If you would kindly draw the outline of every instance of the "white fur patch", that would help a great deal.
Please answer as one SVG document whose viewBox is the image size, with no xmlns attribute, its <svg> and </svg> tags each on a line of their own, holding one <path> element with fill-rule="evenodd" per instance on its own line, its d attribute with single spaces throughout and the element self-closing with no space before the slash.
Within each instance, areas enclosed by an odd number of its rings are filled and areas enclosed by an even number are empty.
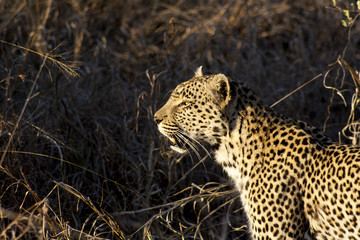
<svg viewBox="0 0 360 240">
<path fill-rule="evenodd" d="M 187 152 L 187 150 L 179 148 L 180 147 L 174 146 L 170 146 L 171 149 L 181 154 L 183 154 Z"/>
</svg>

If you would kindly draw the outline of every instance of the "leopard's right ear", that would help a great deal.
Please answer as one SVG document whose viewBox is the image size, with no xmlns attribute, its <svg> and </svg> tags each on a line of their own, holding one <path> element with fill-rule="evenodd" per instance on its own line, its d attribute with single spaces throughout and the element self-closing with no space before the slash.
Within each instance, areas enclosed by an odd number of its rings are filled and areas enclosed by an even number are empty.
<svg viewBox="0 0 360 240">
<path fill-rule="evenodd" d="M 226 106 L 228 102 L 229 102 L 231 97 L 230 92 L 230 86 L 229 79 L 223 74 L 215 74 L 208 84 L 209 88 L 213 94 L 214 95 L 214 99 L 216 99 L 222 107 Z"/>
<path fill-rule="evenodd" d="M 206 70 L 202 67 L 204 66 L 201 66 L 197 68 L 195 72 L 194 77 L 200 77 L 205 75 L 209 75 L 210 73 Z"/>
</svg>

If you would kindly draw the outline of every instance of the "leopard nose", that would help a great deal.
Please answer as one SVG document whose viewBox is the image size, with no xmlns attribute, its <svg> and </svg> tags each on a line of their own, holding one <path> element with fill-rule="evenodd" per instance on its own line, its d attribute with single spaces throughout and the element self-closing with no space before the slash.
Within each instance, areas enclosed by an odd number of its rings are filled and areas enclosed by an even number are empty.
<svg viewBox="0 0 360 240">
<path fill-rule="evenodd" d="M 159 118 L 157 114 L 154 115 L 154 120 L 156 124 L 160 124 L 162 120 L 163 119 Z"/>
</svg>

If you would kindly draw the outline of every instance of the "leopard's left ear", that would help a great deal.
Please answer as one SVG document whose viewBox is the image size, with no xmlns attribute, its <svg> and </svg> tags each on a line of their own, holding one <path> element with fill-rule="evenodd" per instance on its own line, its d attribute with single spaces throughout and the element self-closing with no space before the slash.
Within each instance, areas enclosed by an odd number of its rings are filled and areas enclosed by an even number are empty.
<svg viewBox="0 0 360 240">
<path fill-rule="evenodd" d="M 217 74 L 210 80 L 209 84 L 210 88 L 212 91 L 216 100 L 218 100 L 221 106 L 221 107 L 225 107 L 230 100 L 231 97 L 230 92 L 230 86 L 229 79 L 223 74 Z"/>
<path fill-rule="evenodd" d="M 203 70 L 202 72 L 203 66 L 201 66 L 197 68 L 195 72 L 194 77 L 198 77 L 203 76 Z"/>
<path fill-rule="evenodd" d="M 207 70 L 202 67 L 204 66 L 201 66 L 197 68 L 195 72 L 194 77 L 200 77 L 206 75 L 210 75 L 211 73 L 207 71 Z"/>
</svg>

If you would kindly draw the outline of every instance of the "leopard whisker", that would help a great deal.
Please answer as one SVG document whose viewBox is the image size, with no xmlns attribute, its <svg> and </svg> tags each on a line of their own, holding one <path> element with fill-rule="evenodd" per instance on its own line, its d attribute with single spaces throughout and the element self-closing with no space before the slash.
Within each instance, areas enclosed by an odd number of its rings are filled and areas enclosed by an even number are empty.
<svg viewBox="0 0 360 240">
<path fill-rule="evenodd" d="M 212 158 L 210 153 L 209 152 L 203 145 L 204 144 L 202 144 L 197 140 L 191 137 L 182 130 L 180 128 L 179 133 L 180 133 L 184 135 L 189 139 L 191 140 L 198 145 L 206 152 L 207 156 L 210 156 L 208 157 Z"/>
<path fill-rule="evenodd" d="M 187 148 L 186 145 L 188 145 L 194 152 L 200 161 L 201 158 L 197 147 L 190 141 L 189 140 L 189 139 L 183 136 L 184 134 L 185 133 L 178 132 L 175 136 L 183 142 L 183 146 L 186 148 Z"/>
</svg>

